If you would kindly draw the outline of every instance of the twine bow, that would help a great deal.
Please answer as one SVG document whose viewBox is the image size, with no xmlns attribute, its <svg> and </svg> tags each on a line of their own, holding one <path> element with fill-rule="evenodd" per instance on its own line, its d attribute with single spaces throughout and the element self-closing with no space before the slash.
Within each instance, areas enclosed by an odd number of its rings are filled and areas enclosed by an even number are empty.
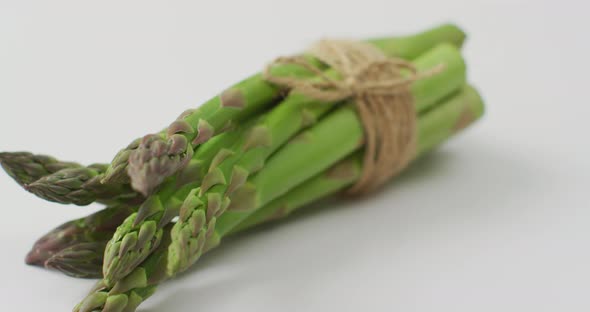
<svg viewBox="0 0 590 312">
<path fill-rule="evenodd" d="M 386 57 L 380 50 L 367 43 L 341 40 L 322 40 L 317 43 L 307 52 L 311 55 L 333 68 L 343 79 L 334 79 L 313 65 L 302 56 L 280 57 L 270 64 L 264 71 L 264 78 L 268 81 L 322 102 L 334 103 L 353 98 L 364 129 L 365 139 L 365 150 L 362 174 L 358 181 L 347 191 L 351 194 L 364 194 L 375 189 L 397 174 L 407 166 L 414 157 L 416 151 L 417 125 L 417 116 L 410 87 L 415 81 L 437 74 L 444 68 L 440 65 L 428 71 L 420 73 L 413 64 L 402 59 Z M 286 76 L 276 76 L 271 74 L 272 67 L 281 64 L 292 64 L 301 66 L 318 76 L 312 80 Z"/>
</svg>

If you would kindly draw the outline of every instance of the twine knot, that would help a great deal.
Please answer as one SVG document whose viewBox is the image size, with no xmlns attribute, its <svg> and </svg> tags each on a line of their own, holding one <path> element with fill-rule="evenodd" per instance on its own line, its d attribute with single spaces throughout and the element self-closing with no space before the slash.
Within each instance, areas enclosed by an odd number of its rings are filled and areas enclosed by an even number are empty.
<svg viewBox="0 0 590 312">
<path fill-rule="evenodd" d="M 301 56 L 287 57 L 279 57 L 264 70 L 264 78 L 268 81 L 322 102 L 333 103 L 353 98 L 364 129 L 365 139 L 365 151 L 363 163 L 363 171 L 358 181 L 348 190 L 348 194 L 364 194 L 377 188 L 405 168 L 414 157 L 416 150 L 417 126 L 417 116 L 410 87 L 417 80 L 437 74 L 443 69 L 442 64 L 421 74 L 414 65 L 404 59 L 387 57 L 375 47 L 367 43 L 342 40 L 322 40 L 311 47 L 309 54 L 336 70 L 331 73 L 322 71 Z M 292 64 L 301 66 L 315 75 L 314 79 L 306 79 L 287 76 L 276 76 L 270 73 L 273 67 L 281 64 Z"/>
</svg>

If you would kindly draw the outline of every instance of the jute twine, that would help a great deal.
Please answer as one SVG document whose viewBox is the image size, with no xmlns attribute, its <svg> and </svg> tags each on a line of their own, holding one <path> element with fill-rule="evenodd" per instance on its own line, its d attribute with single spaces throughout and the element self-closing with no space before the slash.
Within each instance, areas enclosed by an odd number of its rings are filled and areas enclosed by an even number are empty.
<svg viewBox="0 0 590 312">
<path fill-rule="evenodd" d="M 360 179 L 348 190 L 349 194 L 360 195 L 374 190 L 396 175 L 408 165 L 415 156 L 417 143 L 417 116 L 410 88 L 415 81 L 437 74 L 444 68 L 440 65 L 425 72 L 419 72 L 413 64 L 402 59 L 388 57 L 372 45 L 363 42 L 340 40 L 322 40 L 312 46 L 308 53 L 338 71 L 342 79 L 334 79 L 326 75 L 302 56 L 280 57 L 270 64 L 264 71 L 264 78 L 268 81 L 322 102 L 334 103 L 353 98 L 364 129 L 365 143 L 363 169 Z M 315 74 L 318 78 L 312 80 L 287 76 L 276 76 L 271 74 L 272 67 L 281 64 L 293 64 L 301 66 Z"/>
</svg>

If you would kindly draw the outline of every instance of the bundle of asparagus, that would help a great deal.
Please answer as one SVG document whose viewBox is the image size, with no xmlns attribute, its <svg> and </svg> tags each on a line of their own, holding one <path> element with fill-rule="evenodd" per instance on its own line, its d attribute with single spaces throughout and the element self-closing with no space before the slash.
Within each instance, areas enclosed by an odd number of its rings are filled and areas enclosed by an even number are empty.
<svg viewBox="0 0 590 312">
<path fill-rule="evenodd" d="M 256 74 L 231 87 L 196 109 L 185 112 L 165 130 L 136 140 L 118 153 L 111 163 L 86 166 L 28 153 L 0 153 L 0 163 L 10 176 L 27 190 L 42 198 L 59 203 L 86 205 L 94 202 L 105 203 L 107 208 L 80 219 L 67 222 L 51 231 L 36 242 L 26 259 L 27 263 L 58 270 L 70 276 L 101 279 L 87 297 L 75 307 L 75 311 L 133 311 L 154 292 L 158 284 L 188 269 L 207 251 L 219 245 L 222 238 L 266 222 L 284 217 L 307 204 L 347 189 L 360 179 L 364 166 L 365 131 L 353 99 L 328 103 L 296 90 L 289 91 L 268 81 L 263 74 Z M 483 103 L 477 92 L 466 81 L 465 64 L 459 50 L 466 35 L 454 25 L 444 25 L 409 37 L 377 39 L 366 41 L 388 56 L 409 60 L 418 71 L 425 71 L 443 64 L 441 71 L 413 82 L 409 88 L 417 117 L 415 149 L 413 159 L 417 159 L 478 119 L 483 113 Z M 302 55 L 308 65 L 282 64 L 270 68 L 272 75 L 299 79 L 312 82 L 320 80 L 322 76 L 342 79 L 339 73 L 311 55 Z"/>
</svg>

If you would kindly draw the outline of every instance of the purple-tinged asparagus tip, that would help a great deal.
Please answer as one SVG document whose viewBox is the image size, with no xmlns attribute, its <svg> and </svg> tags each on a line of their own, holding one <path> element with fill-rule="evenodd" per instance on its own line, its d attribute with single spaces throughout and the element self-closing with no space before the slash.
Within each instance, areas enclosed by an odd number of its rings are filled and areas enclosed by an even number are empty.
<svg viewBox="0 0 590 312">
<path fill-rule="evenodd" d="M 106 242 L 102 241 L 101 242 L 83 243 L 73 245 L 57 253 L 45 261 L 44 266 L 49 269 L 57 270 L 69 276 L 80 278 L 102 278 L 102 272 L 103 256 Z"/>
<path fill-rule="evenodd" d="M 46 260 L 50 258 L 50 257 L 54 254 L 46 250 L 38 248 L 33 248 L 27 255 L 25 258 L 25 263 L 28 265 L 38 266 L 43 267 Z"/>
<path fill-rule="evenodd" d="M 141 193 L 145 196 L 149 196 L 166 178 L 174 174 L 186 166 L 192 157 L 193 152 L 192 147 L 185 136 L 181 134 L 175 134 L 166 139 L 158 135 L 149 135 L 144 138 L 138 148 L 132 152 L 129 158 L 128 174 L 131 179 L 131 186 L 137 191 Z"/>
<path fill-rule="evenodd" d="M 25 258 L 25 262 L 30 265 L 40 266 L 44 266 L 44 263 L 51 257 L 62 250 L 71 246 L 76 243 L 77 236 L 84 230 L 77 225 L 78 220 L 74 220 L 63 224 L 44 235 L 36 241 L 30 251 Z"/>
</svg>

